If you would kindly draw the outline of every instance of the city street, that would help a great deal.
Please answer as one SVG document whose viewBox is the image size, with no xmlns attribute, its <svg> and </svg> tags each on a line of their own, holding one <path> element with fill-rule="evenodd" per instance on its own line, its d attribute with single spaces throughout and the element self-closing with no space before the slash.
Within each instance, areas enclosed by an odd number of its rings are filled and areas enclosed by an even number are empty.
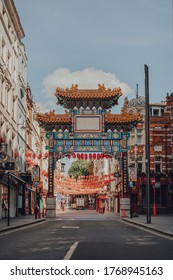
<svg viewBox="0 0 173 280">
<path fill-rule="evenodd" d="M 83 210 L 59 213 L 56 219 L 48 219 L 44 222 L 23 228 L 0 234 L 0 241 L 1 245 L 0 256 L 1 261 L 9 259 L 14 260 L 42 260 L 61 260 L 65 259 L 80 260 L 109 260 L 117 259 L 122 260 L 141 260 L 145 259 L 150 260 L 159 260 L 173 259 L 173 240 L 155 235 L 149 232 L 141 230 L 133 226 L 121 222 L 115 213 L 111 213 L 99 214 L 92 210 Z"/>
</svg>

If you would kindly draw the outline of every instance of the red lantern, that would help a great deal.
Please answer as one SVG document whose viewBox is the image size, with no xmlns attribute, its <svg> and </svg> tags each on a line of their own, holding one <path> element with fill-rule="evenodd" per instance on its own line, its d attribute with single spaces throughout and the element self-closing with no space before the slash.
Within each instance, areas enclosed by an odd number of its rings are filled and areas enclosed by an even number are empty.
<svg viewBox="0 0 173 280">
<path fill-rule="evenodd" d="M 104 158 L 104 154 L 102 152 L 101 157 L 102 160 Z"/>
<path fill-rule="evenodd" d="M 87 154 L 83 155 L 85 156 L 85 160 L 89 159 L 88 158 L 88 155 Z"/>
<path fill-rule="evenodd" d="M 93 159 L 96 159 L 96 154 L 94 152 L 93 157 Z"/>
<path fill-rule="evenodd" d="M 15 152 L 14 157 L 15 155 L 15 158 L 19 156 L 18 152 Z"/>
<path fill-rule="evenodd" d="M 81 153 L 81 159 L 84 159 L 84 155 L 85 154 Z"/>
<path fill-rule="evenodd" d="M 75 160 L 76 157 L 76 154 L 74 153 L 73 152 L 72 156 Z"/>
<path fill-rule="evenodd" d="M 47 151 L 44 155 L 45 158 L 48 158 L 49 153 Z"/>
<path fill-rule="evenodd" d="M 66 154 L 66 156 L 69 160 L 71 157 L 71 155 L 70 154 Z"/>
<path fill-rule="evenodd" d="M 77 154 L 77 158 L 80 159 L 81 157 L 81 155 L 79 154 Z"/>
<path fill-rule="evenodd" d="M 43 187 L 43 183 L 41 181 L 38 186 L 39 189 L 42 189 Z"/>
<path fill-rule="evenodd" d="M 3 137 L 1 137 L 0 140 L 1 143 L 4 143 L 5 142 L 5 138 Z"/>
<path fill-rule="evenodd" d="M 100 154 L 97 154 L 97 158 L 99 161 L 101 157 Z"/>
<path fill-rule="evenodd" d="M 42 154 L 40 154 L 42 153 L 38 154 L 37 158 L 40 159 L 42 158 Z"/>
<path fill-rule="evenodd" d="M 92 154 L 89 154 L 89 158 L 91 161 L 93 157 Z"/>
</svg>

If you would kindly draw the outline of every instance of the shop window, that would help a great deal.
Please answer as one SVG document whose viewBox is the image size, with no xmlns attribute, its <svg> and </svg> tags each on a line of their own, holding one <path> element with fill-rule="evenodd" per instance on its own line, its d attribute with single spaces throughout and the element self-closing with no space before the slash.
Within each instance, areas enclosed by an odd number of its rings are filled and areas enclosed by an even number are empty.
<svg viewBox="0 0 173 280">
<path fill-rule="evenodd" d="M 167 204 L 167 188 L 164 184 L 162 187 L 161 185 L 161 202 L 162 206 L 166 206 Z"/>
<path fill-rule="evenodd" d="M 160 188 L 157 188 L 155 191 L 155 201 L 157 206 L 161 206 L 161 192 Z M 151 204 L 155 203 L 154 202 L 154 188 L 151 188 L 150 197 L 151 195 Z"/>
</svg>

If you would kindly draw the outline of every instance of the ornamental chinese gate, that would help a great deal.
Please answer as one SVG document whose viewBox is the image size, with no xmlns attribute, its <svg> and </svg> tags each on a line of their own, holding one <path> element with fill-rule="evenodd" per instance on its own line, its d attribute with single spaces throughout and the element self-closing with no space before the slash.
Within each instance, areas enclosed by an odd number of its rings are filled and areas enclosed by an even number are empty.
<svg viewBox="0 0 173 280">
<path fill-rule="evenodd" d="M 126 193 L 128 185 L 127 170 L 127 151 L 129 147 L 127 145 L 127 140 L 130 135 L 129 131 L 140 121 L 140 116 L 131 114 L 124 109 L 121 114 L 112 114 L 107 110 L 118 104 L 117 103 L 119 98 L 122 94 L 120 88 L 114 89 L 106 89 L 104 85 L 98 85 L 98 90 L 79 90 L 77 85 L 73 86 L 69 89 L 63 89 L 57 88 L 55 95 L 58 101 L 57 103 L 69 110 L 64 114 L 56 114 L 54 110 L 44 114 L 37 114 L 36 119 L 39 123 L 47 132 L 47 136 L 49 140 L 49 144 L 47 147 L 49 153 L 48 174 L 48 187 L 47 210 L 50 211 L 50 216 L 54 215 L 54 192 L 54 162 L 55 154 L 58 159 L 67 154 L 77 154 L 84 155 L 85 159 L 90 158 L 90 154 L 97 155 L 109 155 L 114 156 L 118 153 L 121 153 L 122 157 L 123 192 Z"/>
</svg>

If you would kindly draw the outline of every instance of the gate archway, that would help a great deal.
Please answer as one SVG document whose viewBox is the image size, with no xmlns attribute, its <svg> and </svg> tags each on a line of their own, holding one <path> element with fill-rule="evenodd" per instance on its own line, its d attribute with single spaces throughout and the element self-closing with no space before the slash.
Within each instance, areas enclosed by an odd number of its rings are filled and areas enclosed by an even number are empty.
<svg viewBox="0 0 173 280">
<path fill-rule="evenodd" d="M 124 107 L 121 114 L 112 114 L 110 110 L 113 107 L 118 104 L 119 97 L 123 95 L 120 88 L 111 89 L 99 84 L 97 89 L 78 89 L 78 85 L 73 85 L 69 88 L 63 89 L 57 87 L 55 94 L 57 98 L 57 103 L 68 110 L 63 114 L 58 114 L 53 111 L 46 113 L 38 113 L 36 119 L 46 132 L 49 140 L 48 151 L 49 155 L 48 164 L 48 186 L 47 209 L 48 216 L 55 216 L 54 181 L 54 156 L 60 158 L 64 155 L 75 154 L 93 155 L 98 154 L 102 157 L 104 155 L 114 156 L 118 153 L 121 153 L 122 158 L 123 174 L 123 193 L 127 193 L 128 184 L 127 171 L 127 152 L 128 148 L 127 144 L 127 140 L 130 134 L 130 130 L 142 119 L 139 115 L 130 114 Z"/>
</svg>

